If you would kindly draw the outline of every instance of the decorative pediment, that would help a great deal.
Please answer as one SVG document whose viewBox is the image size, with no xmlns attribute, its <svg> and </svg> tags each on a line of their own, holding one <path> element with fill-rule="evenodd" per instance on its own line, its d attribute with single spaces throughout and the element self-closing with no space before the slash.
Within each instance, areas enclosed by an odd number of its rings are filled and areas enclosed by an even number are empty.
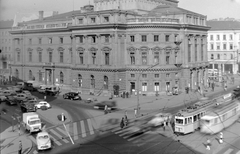
<svg viewBox="0 0 240 154">
<path fill-rule="evenodd" d="M 85 49 L 81 47 L 79 47 L 75 50 L 82 52 L 86 50 Z"/>
<path fill-rule="evenodd" d="M 59 51 L 63 51 L 66 50 L 62 47 L 58 47 L 57 51 L 58 50 Z"/>
<path fill-rule="evenodd" d="M 146 46 L 143 46 L 138 49 L 141 51 L 149 51 L 150 48 Z"/>
<path fill-rule="evenodd" d="M 50 51 L 48 52 L 55 50 L 49 47 L 48 49 L 47 47 L 47 51 Z"/>
<path fill-rule="evenodd" d="M 36 50 L 38 51 L 42 51 L 43 49 L 39 47 L 38 46 Z"/>
<path fill-rule="evenodd" d="M 159 47 L 157 46 L 155 47 L 154 47 L 150 50 L 155 51 L 159 51 L 163 50 Z"/>
<path fill-rule="evenodd" d="M 101 50 L 106 52 L 107 50 L 108 52 L 112 50 L 112 49 L 108 47 L 103 47 Z"/>
<path fill-rule="evenodd" d="M 168 54 L 172 51 L 172 47 L 168 46 L 164 48 L 164 49 L 166 53 L 167 54 Z"/>
<path fill-rule="evenodd" d="M 16 48 L 15 51 L 21 51 L 21 49 L 20 48 Z"/>
<path fill-rule="evenodd" d="M 27 51 L 33 51 L 33 49 L 32 48 L 28 48 Z"/>
<path fill-rule="evenodd" d="M 128 50 L 126 51 L 130 52 L 134 52 L 138 49 L 134 47 L 130 47 L 126 49 Z"/>
</svg>

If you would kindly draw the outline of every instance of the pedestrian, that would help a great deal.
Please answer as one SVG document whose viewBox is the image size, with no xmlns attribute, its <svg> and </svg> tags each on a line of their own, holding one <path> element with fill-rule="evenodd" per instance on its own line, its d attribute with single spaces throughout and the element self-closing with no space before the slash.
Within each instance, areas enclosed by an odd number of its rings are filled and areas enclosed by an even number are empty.
<svg viewBox="0 0 240 154">
<path fill-rule="evenodd" d="M 219 139 L 219 143 L 222 144 L 223 142 L 223 134 L 224 133 L 220 132 Z"/>
<path fill-rule="evenodd" d="M 21 154 L 22 152 L 22 143 L 23 142 L 19 141 L 19 145 L 18 154 Z"/>
<path fill-rule="evenodd" d="M 211 143 L 210 139 L 207 139 L 206 149 L 209 150 L 211 150 L 210 145 L 211 147 Z"/>
<path fill-rule="evenodd" d="M 44 100 L 46 100 L 46 94 L 44 97 Z"/>
<path fill-rule="evenodd" d="M 137 118 L 137 109 L 135 108 L 134 110 L 135 118 Z"/>
<path fill-rule="evenodd" d="M 124 126 L 124 116 L 121 120 L 120 125 L 121 130 Z"/>
<path fill-rule="evenodd" d="M 125 126 L 129 125 L 128 124 L 128 119 L 126 114 L 124 117 L 125 122 Z"/>
<path fill-rule="evenodd" d="M 108 108 L 106 104 L 104 108 L 104 113 L 107 114 L 108 112 Z"/>
<path fill-rule="evenodd" d="M 166 122 L 164 119 L 163 125 L 163 129 L 165 132 Z"/>
</svg>

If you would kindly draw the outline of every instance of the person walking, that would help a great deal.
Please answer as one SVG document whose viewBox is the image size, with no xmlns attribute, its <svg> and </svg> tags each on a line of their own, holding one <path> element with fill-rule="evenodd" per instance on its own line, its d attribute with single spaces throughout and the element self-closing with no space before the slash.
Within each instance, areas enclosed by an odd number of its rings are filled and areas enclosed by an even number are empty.
<svg viewBox="0 0 240 154">
<path fill-rule="evenodd" d="M 120 124 L 120 128 L 123 129 L 124 127 L 124 116 L 121 120 Z"/>
<path fill-rule="evenodd" d="M 18 154 L 22 154 L 22 143 L 23 142 L 19 141 L 19 145 Z"/>
<path fill-rule="evenodd" d="M 126 113 L 124 117 L 125 126 L 129 125 L 128 124 L 128 119 Z"/>
<path fill-rule="evenodd" d="M 166 122 L 164 119 L 163 125 L 163 129 L 165 132 Z"/>
<path fill-rule="evenodd" d="M 223 134 L 224 133 L 220 132 L 219 137 L 219 143 L 222 144 L 223 142 Z"/>
<path fill-rule="evenodd" d="M 211 148 L 211 143 L 210 139 L 207 139 L 206 149 L 208 150 L 212 150 L 211 149 L 210 146 Z"/>
<path fill-rule="evenodd" d="M 21 134 L 21 127 L 19 122 L 18 127 L 18 133 L 20 137 Z"/>
<path fill-rule="evenodd" d="M 106 104 L 104 108 L 104 113 L 107 114 L 108 112 L 108 108 Z"/>
</svg>

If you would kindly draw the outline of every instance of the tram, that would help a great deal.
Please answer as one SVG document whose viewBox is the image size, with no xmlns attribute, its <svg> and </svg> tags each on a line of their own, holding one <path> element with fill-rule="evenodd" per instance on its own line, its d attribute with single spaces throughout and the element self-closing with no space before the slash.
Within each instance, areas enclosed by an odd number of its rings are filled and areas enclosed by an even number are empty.
<svg viewBox="0 0 240 154">
<path fill-rule="evenodd" d="M 210 109 L 211 107 L 217 105 L 215 104 L 220 104 L 231 101 L 232 99 L 232 93 L 230 93 L 223 96 L 218 97 L 211 100 L 206 100 L 200 101 L 194 104 L 193 105 L 181 110 L 175 115 L 174 120 L 175 124 L 174 129 L 175 133 L 184 134 L 186 134 L 191 133 L 200 128 L 200 118 L 204 116 Z"/>
<path fill-rule="evenodd" d="M 233 124 L 233 123 L 239 119 L 240 113 L 240 101 L 236 99 L 226 104 L 221 104 L 216 106 L 211 109 L 211 111 L 206 114 L 202 117 L 201 116 L 200 125 L 200 132 L 207 134 L 213 134 L 217 133 Z"/>
</svg>

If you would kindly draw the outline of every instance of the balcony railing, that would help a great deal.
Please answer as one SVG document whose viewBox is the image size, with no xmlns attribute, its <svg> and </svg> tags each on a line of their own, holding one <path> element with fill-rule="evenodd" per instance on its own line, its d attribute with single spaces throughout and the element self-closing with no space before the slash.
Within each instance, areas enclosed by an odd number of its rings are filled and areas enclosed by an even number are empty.
<svg viewBox="0 0 240 154">
<path fill-rule="evenodd" d="M 145 17 L 143 18 L 133 18 L 127 19 L 127 23 L 168 23 L 177 24 L 179 23 L 179 19 L 167 18 L 157 18 L 149 17 Z"/>
</svg>

